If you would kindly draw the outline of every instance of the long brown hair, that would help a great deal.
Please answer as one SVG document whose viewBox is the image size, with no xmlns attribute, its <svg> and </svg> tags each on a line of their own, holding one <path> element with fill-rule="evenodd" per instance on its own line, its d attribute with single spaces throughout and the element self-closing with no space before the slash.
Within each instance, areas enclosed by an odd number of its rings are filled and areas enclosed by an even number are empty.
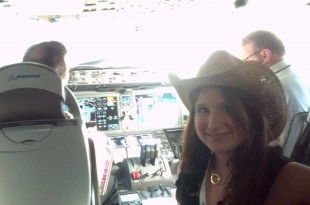
<svg viewBox="0 0 310 205">
<path fill-rule="evenodd" d="M 246 137 L 245 141 L 237 147 L 232 156 L 229 163 L 231 170 L 230 180 L 225 190 L 225 194 L 224 203 L 228 205 L 245 205 L 249 204 L 254 205 L 258 205 L 262 204 L 265 197 L 263 191 L 265 184 L 264 179 L 266 179 L 267 149 L 267 143 L 271 136 L 269 125 L 260 104 L 259 100 L 253 96 L 242 90 L 229 87 L 222 87 L 218 87 L 231 107 L 230 114 L 234 122 L 236 122 Z M 208 164 L 211 159 L 211 152 L 199 139 L 195 130 L 194 118 L 195 116 L 195 110 L 193 109 L 186 129 L 184 133 L 184 145 L 181 157 L 182 162 L 181 167 L 182 172 L 199 175 L 202 181 L 207 168 Z M 202 88 L 194 92 L 191 98 L 193 104 L 196 100 L 198 95 Z"/>
</svg>

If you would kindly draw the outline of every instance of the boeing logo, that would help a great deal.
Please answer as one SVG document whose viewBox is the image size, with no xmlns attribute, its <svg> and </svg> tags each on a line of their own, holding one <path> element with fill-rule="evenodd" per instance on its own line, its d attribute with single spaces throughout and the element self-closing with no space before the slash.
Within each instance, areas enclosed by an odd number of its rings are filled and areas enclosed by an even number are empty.
<svg viewBox="0 0 310 205">
<path fill-rule="evenodd" d="M 20 74 L 14 75 L 13 74 L 9 76 L 9 81 L 18 80 L 18 79 L 31 78 L 40 78 L 41 75 L 37 74 L 28 74 L 18 75 Z"/>
</svg>

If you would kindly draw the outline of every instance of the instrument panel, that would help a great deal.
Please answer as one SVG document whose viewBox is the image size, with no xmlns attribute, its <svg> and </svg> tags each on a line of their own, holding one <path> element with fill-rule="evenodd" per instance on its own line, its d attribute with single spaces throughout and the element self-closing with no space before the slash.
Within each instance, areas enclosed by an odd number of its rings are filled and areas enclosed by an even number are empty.
<svg viewBox="0 0 310 205">
<path fill-rule="evenodd" d="M 156 87 L 168 84 L 168 79 L 166 74 L 159 72 L 155 70 L 151 70 L 143 68 L 133 68 L 129 67 L 115 68 L 107 68 L 103 69 L 90 66 L 78 66 L 70 70 L 70 76 L 68 86 L 73 92 L 78 91 L 96 90 L 97 91 L 119 91 L 123 90 L 127 88 L 136 89 L 142 89 L 146 87 Z"/>
<path fill-rule="evenodd" d="M 93 127 L 99 131 L 103 131 L 106 133 L 118 133 L 140 131 L 154 129 L 183 127 L 184 121 L 184 117 L 180 108 L 179 100 L 174 90 L 170 87 L 161 87 L 159 88 L 154 88 L 146 90 L 128 90 L 124 93 L 112 92 L 75 92 L 76 99 L 80 108 L 82 117 L 87 127 Z"/>
<path fill-rule="evenodd" d="M 171 200 L 173 195 L 172 192 L 175 188 L 173 174 L 170 167 L 172 161 L 179 158 L 181 136 L 187 117 L 188 113 L 186 109 L 180 101 L 173 87 L 167 83 L 167 75 L 151 70 L 136 68 L 110 68 L 104 69 L 87 66 L 74 68 L 70 72 L 70 78 L 68 86 L 75 95 L 80 109 L 82 118 L 87 128 L 98 133 L 103 132 L 106 137 L 113 153 L 114 164 L 117 170 L 116 174 L 119 184 L 118 184 L 121 202 L 120 204 L 145 204 L 143 202 L 158 198 Z M 130 200 L 131 196 L 135 196 L 136 200 Z"/>
<path fill-rule="evenodd" d="M 82 118 L 87 128 L 91 128 L 103 133 L 110 138 L 110 143 L 117 152 L 115 156 L 115 161 L 118 162 L 125 158 L 140 157 L 140 149 L 143 145 L 143 141 L 150 141 L 155 140 L 159 146 L 160 153 L 166 157 L 168 161 L 178 157 L 179 149 L 175 142 L 179 143 L 178 136 L 171 137 L 173 132 L 167 133 L 167 130 L 183 129 L 187 113 L 179 99 L 173 87 L 169 85 L 162 86 L 166 80 L 165 74 L 150 70 L 139 68 L 109 68 L 105 69 L 88 66 L 80 66 L 70 70 L 70 80 L 68 86 L 72 90 L 76 97 L 81 113 Z M 116 91 L 100 90 L 96 89 L 101 86 L 111 87 L 112 84 L 120 88 Z M 150 82 L 162 84 L 160 86 L 150 86 Z M 143 89 L 139 86 L 143 84 Z"/>
</svg>

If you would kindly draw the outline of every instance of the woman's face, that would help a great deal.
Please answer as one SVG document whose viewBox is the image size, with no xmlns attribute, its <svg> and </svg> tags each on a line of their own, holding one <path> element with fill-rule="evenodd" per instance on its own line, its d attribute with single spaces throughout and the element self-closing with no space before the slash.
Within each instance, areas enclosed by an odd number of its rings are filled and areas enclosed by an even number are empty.
<svg viewBox="0 0 310 205">
<path fill-rule="evenodd" d="M 245 140 L 244 134 L 241 134 L 240 126 L 238 127 L 238 122 L 234 122 L 231 116 L 231 108 L 225 99 L 220 89 L 216 88 L 207 88 L 200 91 L 198 95 L 197 100 L 195 104 L 195 125 L 198 136 L 203 143 L 214 153 L 229 153 L 232 151 Z"/>
</svg>

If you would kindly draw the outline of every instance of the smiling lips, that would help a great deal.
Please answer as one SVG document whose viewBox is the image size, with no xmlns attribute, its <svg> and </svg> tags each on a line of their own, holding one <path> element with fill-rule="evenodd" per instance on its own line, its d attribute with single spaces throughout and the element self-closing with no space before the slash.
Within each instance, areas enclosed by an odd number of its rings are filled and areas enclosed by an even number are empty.
<svg viewBox="0 0 310 205">
<path fill-rule="evenodd" d="M 206 135 L 210 136 L 212 138 L 219 138 L 224 137 L 230 133 L 231 132 L 222 132 L 220 133 L 206 133 Z"/>
</svg>

